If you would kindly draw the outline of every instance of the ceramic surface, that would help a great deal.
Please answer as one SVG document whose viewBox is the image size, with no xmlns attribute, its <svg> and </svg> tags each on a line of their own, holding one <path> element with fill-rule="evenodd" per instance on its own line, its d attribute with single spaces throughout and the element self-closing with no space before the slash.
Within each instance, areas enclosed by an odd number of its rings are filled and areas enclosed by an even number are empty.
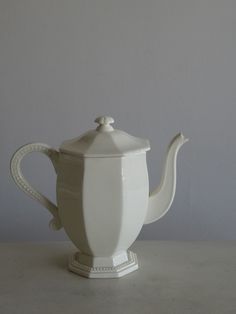
<svg viewBox="0 0 236 314">
<path fill-rule="evenodd" d="M 181 134 L 176 135 L 171 142 L 167 153 L 166 162 L 161 182 L 158 188 L 149 194 L 149 185 L 146 161 L 146 151 L 150 149 L 148 140 L 137 138 L 119 130 L 115 130 L 110 124 L 114 122 L 113 118 L 104 116 L 96 119 L 98 126 L 95 130 L 90 131 L 79 137 L 64 142 L 58 151 L 45 144 L 39 143 L 28 144 L 17 150 L 11 161 L 11 174 L 16 184 L 26 193 L 38 201 L 50 211 L 53 216 L 50 226 L 56 230 L 63 227 L 71 240 L 79 250 L 69 261 L 69 269 L 76 273 L 89 278 L 115 278 L 123 276 L 137 269 L 138 264 L 136 255 L 128 249 L 137 237 L 143 225 L 156 221 L 168 211 L 172 203 L 176 187 L 176 161 L 179 148 L 188 140 Z M 57 206 L 32 187 L 23 176 L 20 166 L 22 158 L 27 154 L 34 151 L 41 152 L 48 156 L 52 162 L 57 175 Z"/>
</svg>

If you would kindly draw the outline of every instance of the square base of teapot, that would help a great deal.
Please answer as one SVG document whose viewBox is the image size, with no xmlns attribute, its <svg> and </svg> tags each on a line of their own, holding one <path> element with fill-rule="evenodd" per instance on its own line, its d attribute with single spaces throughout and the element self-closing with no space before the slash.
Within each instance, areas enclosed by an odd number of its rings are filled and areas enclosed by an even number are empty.
<svg viewBox="0 0 236 314">
<path fill-rule="evenodd" d="M 138 263 L 136 254 L 128 250 L 127 252 L 122 253 L 124 257 L 120 256 L 116 257 L 113 266 L 110 265 L 111 261 L 111 257 L 102 257 L 103 264 L 97 265 L 97 260 L 95 260 L 93 264 L 90 260 L 88 264 L 81 263 L 82 258 L 80 258 L 80 253 L 76 253 L 70 257 L 68 266 L 69 270 L 75 273 L 84 277 L 91 278 L 118 278 L 126 275 L 138 269 Z M 117 262 L 120 260 L 120 263 Z"/>
</svg>

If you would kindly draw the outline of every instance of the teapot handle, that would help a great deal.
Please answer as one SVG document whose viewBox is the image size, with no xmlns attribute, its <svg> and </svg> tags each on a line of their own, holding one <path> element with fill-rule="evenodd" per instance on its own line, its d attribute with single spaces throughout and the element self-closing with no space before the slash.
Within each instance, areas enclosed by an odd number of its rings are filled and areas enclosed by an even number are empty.
<svg viewBox="0 0 236 314">
<path fill-rule="evenodd" d="M 50 227 L 55 230 L 59 230 L 62 226 L 58 212 L 58 207 L 50 201 L 50 200 L 34 189 L 24 177 L 21 170 L 21 162 L 24 157 L 29 153 L 34 152 L 40 152 L 48 156 L 52 163 L 57 174 L 57 167 L 59 152 L 47 145 L 42 143 L 31 143 L 23 146 L 18 149 L 14 154 L 11 160 L 10 167 L 11 175 L 17 186 L 21 189 L 28 195 L 36 200 L 49 210 L 53 216 L 53 218 L 50 222 Z"/>
</svg>

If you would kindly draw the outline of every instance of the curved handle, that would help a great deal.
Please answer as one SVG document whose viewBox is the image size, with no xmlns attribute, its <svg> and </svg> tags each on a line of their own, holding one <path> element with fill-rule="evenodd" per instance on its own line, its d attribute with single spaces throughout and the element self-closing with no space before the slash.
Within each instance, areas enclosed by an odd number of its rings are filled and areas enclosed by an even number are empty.
<svg viewBox="0 0 236 314">
<path fill-rule="evenodd" d="M 24 177 L 21 171 L 21 162 L 24 157 L 29 153 L 34 152 L 40 152 L 48 156 L 52 163 L 56 172 L 57 172 L 57 165 L 59 153 L 54 149 L 47 145 L 42 143 L 31 143 L 23 146 L 18 149 L 13 156 L 11 160 L 10 167 L 11 174 L 17 186 L 21 189 L 27 194 L 39 202 L 50 211 L 54 218 L 50 222 L 50 227 L 55 230 L 59 230 L 62 226 L 58 213 L 58 209 L 56 205 L 51 202 L 50 200 L 34 189 Z"/>
</svg>

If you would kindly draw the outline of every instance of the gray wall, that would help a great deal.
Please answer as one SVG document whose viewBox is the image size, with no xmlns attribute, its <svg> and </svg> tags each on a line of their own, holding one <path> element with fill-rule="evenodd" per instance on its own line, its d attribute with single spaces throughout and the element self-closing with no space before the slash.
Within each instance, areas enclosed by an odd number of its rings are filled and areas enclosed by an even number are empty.
<svg viewBox="0 0 236 314">
<path fill-rule="evenodd" d="M 56 233 L 48 229 L 49 213 L 43 208 L 20 191 L 14 184 L 9 175 L 9 161 L 12 154 L 18 147 L 28 142 L 41 141 L 56 147 L 64 140 L 78 135 L 95 126 L 93 120 L 98 115 L 112 115 L 115 119 L 117 128 L 123 129 L 132 134 L 150 139 L 152 150 L 147 154 L 151 188 L 158 184 L 167 144 L 175 133 L 181 130 L 192 140 L 181 149 L 178 161 L 178 172 L 177 193 L 171 209 L 167 215 L 157 223 L 145 226 L 139 237 L 143 239 L 172 239 L 197 240 L 216 239 L 227 240 L 236 239 L 236 141 L 235 137 L 236 95 L 236 1 L 230 0 L 78 0 L 0 0 L 0 98 L 1 182 L 0 241 L 45 240 L 67 239 L 63 231 Z M 23 163 L 25 174 L 32 183 L 51 198 L 55 200 L 55 177 L 51 164 L 45 157 L 32 154 Z"/>
</svg>

